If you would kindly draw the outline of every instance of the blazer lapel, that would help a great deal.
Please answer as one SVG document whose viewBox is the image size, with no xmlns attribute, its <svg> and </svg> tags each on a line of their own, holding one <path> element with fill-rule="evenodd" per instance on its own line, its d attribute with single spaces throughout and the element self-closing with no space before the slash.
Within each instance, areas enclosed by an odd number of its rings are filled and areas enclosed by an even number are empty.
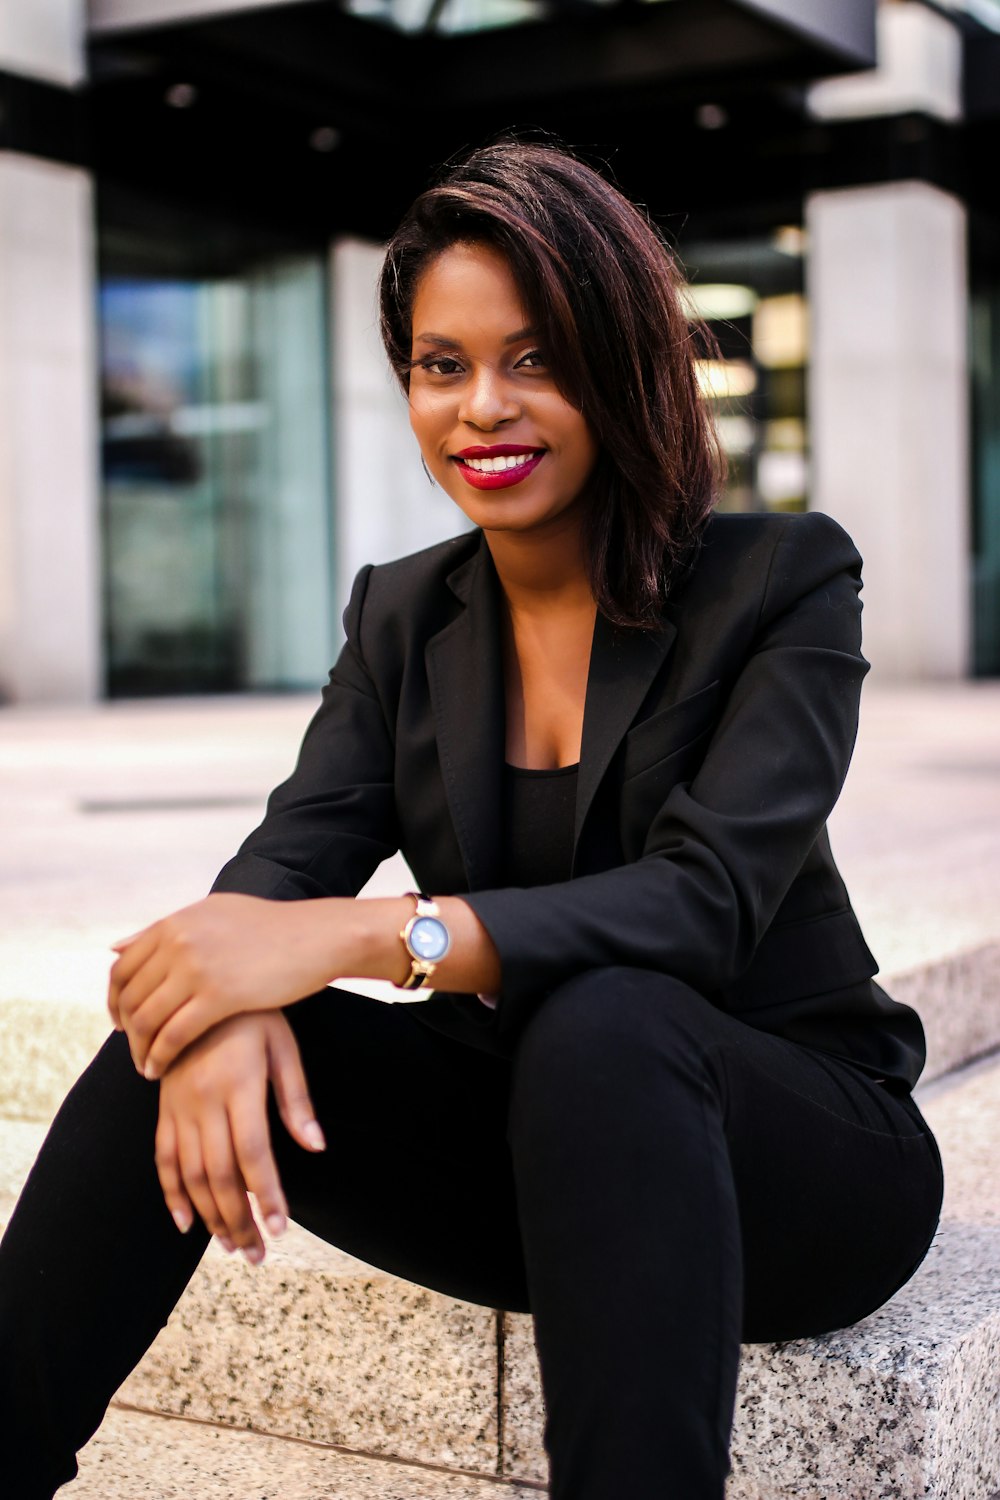
<svg viewBox="0 0 1000 1500">
<path fill-rule="evenodd" d="M 465 606 L 455 620 L 428 641 L 425 655 L 441 768 L 449 807 L 470 890 L 493 888 L 502 879 L 502 780 L 505 751 L 505 711 L 498 585 L 485 541 L 476 552 L 449 575 L 448 585 Z M 574 837 L 574 857 L 595 794 L 618 747 L 641 706 L 676 637 L 676 626 L 666 618 L 656 631 L 618 631 L 599 614 L 595 626 L 586 694 Z"/>
<path fill-rule="evenodd" d="M 585 822 L 597 790 L 614 754 L 640 708 L 676 637 L 676 626 L 666 618 L 656 631 L 618 630 L 599 614 L 595 626 L 585 704 L 574 838 L 574 859 Z"/>
<path fill-rule="evenodd" d="M 498 884 L 501 873 L 501 836 L 502 774 L 505 744 L 505 713 L 498 588 L 487 546 L 481 541 L 478 551 L 449 575 L 448 584 L 465 606 L 455 620 L 428 641 L 425 656 L 441 767 L 447 799 L 470 890 L 487 889 Z"/>
</svg>

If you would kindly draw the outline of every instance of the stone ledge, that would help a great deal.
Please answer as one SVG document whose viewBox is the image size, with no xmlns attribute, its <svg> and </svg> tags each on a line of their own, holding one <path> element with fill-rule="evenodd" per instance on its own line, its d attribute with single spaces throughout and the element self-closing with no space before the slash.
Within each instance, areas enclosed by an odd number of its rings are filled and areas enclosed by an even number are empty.
<svg viewBox="0 0 1000 1500">
<path fill-rule="evenodd" d="M 987 1500 L 1000 1485 L 1000 1430 L 996 1418 L 996 1371 L 1000 1362 L 1000 1228 L 947 1224 L 919 1274 L 885 1308 L 848 1330 L 819 1339 L 744 1348 L 732 1444 L 733 1471 L 726 1500 L 914 1500 L 925 1496 L 943 1500 Z M 519 1479 L 543 1479 L 547 1468 L 541 1442 L 543 1415 L 529 1318 L 507 1315 L 505 1388 L 510 1403 L 505 1422 L 504 1471 Z"/>
<path fill-rule="evenodd" d="M 80 1004 L 7 999 L 0 1001 L 0 1119 L 50 1122 L 69 1090 L 97 1052 L 112 1030 L 106 1009 Z"/>
<path fill-rule="evenodd" d="M 293 1228 L 257 1269 L 213 1246 L 148 1354 L 118 1392 L 118 1399 L 137 1407 L 411 1460 L 495 1475 L 499 1455 L 497 1317 L 493 1310 L 452 1300 L 355 1262 Z"/>
<path fill-rule="evenodd" d="M 1000 943 L 985 944 L 883 979 L 884 987 L 893 998 L 916 1009 L 924 1023 L 928 1047 L 927 1064 L 921 1081 L 923 1086 L 1000 1046 Z"/>
</svg>

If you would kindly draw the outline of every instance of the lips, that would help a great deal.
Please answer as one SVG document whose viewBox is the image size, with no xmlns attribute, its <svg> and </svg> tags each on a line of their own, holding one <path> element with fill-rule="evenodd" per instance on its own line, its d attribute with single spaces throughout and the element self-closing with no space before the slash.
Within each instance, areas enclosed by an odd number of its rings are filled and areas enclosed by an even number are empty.
<svg viewBox="0 0 1000 1500">
<path fill-rule="evenodd" d="M 465 449 L 453 456 L 453 460 L 467 482 L 477 489 L 496 489 L 518 484 L 537 468 L 545 454 L 546 449 L 514 444 L 501 444 L 489 446 L 476 446 Z"/>
</svg>

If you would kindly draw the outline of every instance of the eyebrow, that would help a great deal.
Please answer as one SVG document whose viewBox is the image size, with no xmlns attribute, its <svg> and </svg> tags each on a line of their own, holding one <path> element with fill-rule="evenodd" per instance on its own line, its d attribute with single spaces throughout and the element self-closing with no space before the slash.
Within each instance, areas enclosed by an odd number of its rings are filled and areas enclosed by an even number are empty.
<svg viewBox="0 0 1000 1500">
<path fill-rule="evenodd" d="M 424 342 L 431 343 L 443 348 L 458 349 L 462 347 L 460 342 L 447 336 L 431 332 L 425 332 L 415 336 L 414 342 Z M 529 326 L 507 336 L 502 340 L 506 346 L 537 335 L 537 328 Z"/>
</svg>

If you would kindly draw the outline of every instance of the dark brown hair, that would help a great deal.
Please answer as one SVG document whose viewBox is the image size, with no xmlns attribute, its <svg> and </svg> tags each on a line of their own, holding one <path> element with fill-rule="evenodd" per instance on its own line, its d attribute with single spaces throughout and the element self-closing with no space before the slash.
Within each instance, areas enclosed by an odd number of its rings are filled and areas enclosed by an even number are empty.
<svg viewBox="0 0 1000 1500">
<path fill-rule="evenodd" d="M 405 391 L 411 366 L 411 311 L 421 273 L 434 257 L 457 242 L 487 242 L 506 256 L 560 391 L 583 413 L 601 447 L 587 509 L 585 544 L 589 576 L 599 610 L 617 626 L 652 626 L 668 593 L 690 563 L 718 493 L 723 466 L 711 419 L 698 387 L 694 358 L 705 349 L 679 298 L 680 273 L 673 254 L 650 220 L 597 172 L 563 149 L 508 140 L 476 150 L 415 201 L 387 248 L 380 283 L 381 333 L 390 361 Z"/>
</svg>

